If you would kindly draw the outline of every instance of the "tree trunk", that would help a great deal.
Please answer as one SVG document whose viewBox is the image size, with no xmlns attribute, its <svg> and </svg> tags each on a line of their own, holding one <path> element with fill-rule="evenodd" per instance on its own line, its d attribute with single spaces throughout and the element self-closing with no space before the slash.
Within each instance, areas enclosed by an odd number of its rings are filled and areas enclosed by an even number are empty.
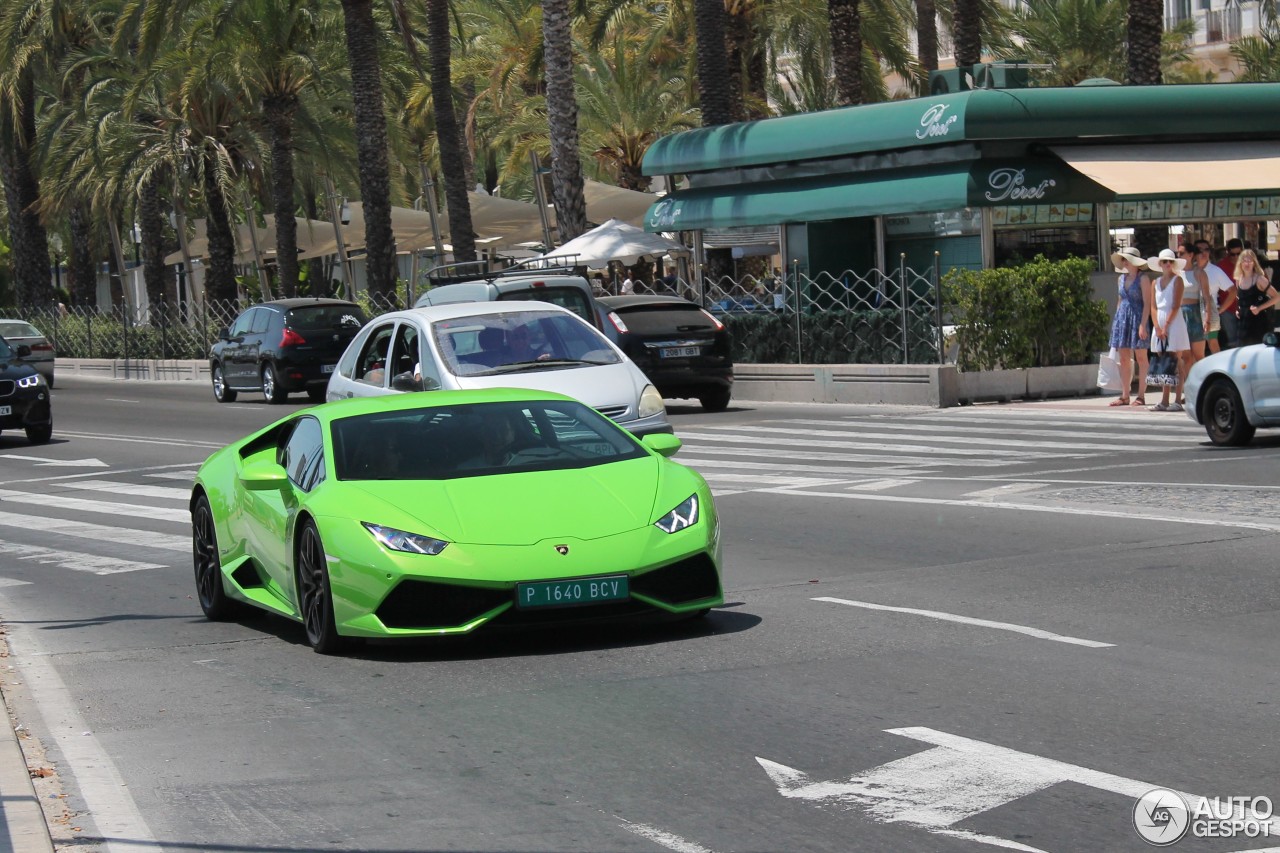
<svg viewBox="0 0 1280 853">
<path fill-rule="evenodd" d="M 935 0 L 916 0 L 917 26 L 918 58 L 923 69 L 926 73 L 938 69 L 937 18 L 936 5 Z"/>
<path fill-rule="evenodd" d="M 73 305 L 89 308 L 95 307 L 97 302 L 97 266 L 93 260 L 91 218 L 87 205 L 77 200 L 72 205 L 68 214 L 70 245 L 68 249 L 68 290 Z"/>
<path fill-rule="evenodd" d="M 953 24 L 956 64 L 959 69 L 970 70 L 972 66 L 981 62 L 981 0 L 955 0 Z"/>
<path fill-rule="evenodd" d="M 9 213 L 9 230 L 11 242 L 10 260 L 16 296 L 21 306 L 44 305 L 51 301 L 52 291 L 49 250 L 46 233 L 35 209 L 39 201 L 39 185 L 32 161 L 35 136 L 35 118 L 34 87 L 31 73 L 29 69 L 19 76 L 14 94 L 17 103 L 0 103 L 4 116 L 0 129 L 0 176 L 4 184 Z M 13 113 L 15 105 L 17 110 L 16 123 Z"/>
<path fill-rule="evenodd" d="M 728 64 L 725 49 L 725 14 L 722 0 L 695 0 L 695 12 L 697 81 L 703 126 L 723 125 L 734 121 Z"/>
<path fill-rule="evenodd" d="M 320 297 L 330 295 L 330 284 L 326 277 L 324 258 L 312 258 L 307 261 L 305 295 Z M 307 218 L 313 221 L 318 221 L 325 218 L 320 215 L 317 200 L 314 192 L 307 191 L 304 206 L 305 214 Z"/>
<path fill-rule="evenodd" d="M 1157 85 L 1163 83 L 1160 62 L 1164 7 L 1161 0 L 1129 0 L 1127 39 L 1128 45 L 1128 84 L 1133 85 Z"/>
<path fill-rule="evenodd" d="M 468 192 L 472 185 L 468 182 L 466 149 L 454 107 L 451 72 L 451 41 L 448 0 L 428 0 L 427 10 L 430 81 L 447 211 L 449 218 L 449 234 L 456 261 L 476 261 L 476 237 L 472 220 Z"/>
<path fill-rule="evenodd" d="M 744 3 L 733 4 L 732 10 L 726 9 L 724 19 L 726 31 L 726 58 L 729 82 L 730 107 L 735 121 L 743 121 L 749 117 L 744 101 L 746 64 L 752 50 L 753 33 L 749 14 Z"/>
<path fill-rule="evenodd" d="M 840 105 L 856 105 L 864 102 L 862 71 L 862 37 L 860 15 L 860 0 L 828 0 L 827 4 L 835 77 Z"/>
<path fill-rule="evenodd" d="M 297 228 L 294 198 L 295 182 L 293 168 L 293 127 L 299 99 L 292 93 L 263 97 L 262 105 L 271 143 L 271 187 L 276 236 L 277 287 L 279 295 L 291 297 L 297 296 L 299 267 L 297 257 Z"/>
<path fill-rule="evenodd" d="M 233 302 L 239 297 L 234 267 L 235 241 L 226 203 L 217 179 L 214 160 L 216 155 L 206 153 L 203 176 L 204 192 L 207 211 L 207 231 L 209 262 L 205 280 L 208 299 L 221 302 Z"/>
<path fill-rule="evenodd" d="M 578 124 L 578 108 L 573 76 L 574 71 L 569 0 L 543 0 L 544 61 L 547 91 L 546 99 L 551 145 L 553 186 L 559 242 L 564 243 L 587 231 L 587 219 L 581 163 Z"/>
<path fill-rule="evenodd" d="M 353 92 L 359 177 L 366 232 L 366 270 L 369 293 L 374 296 L 389 297 L 394 291 L 397 278 L 394 239 L 391 227 L 389 162 L 386 123 L 378 49 L 379 34 L 372 10 L 372 0 L 342 0 L 347 50 Z"/>
<path fill-rule="evenodd" d="M 164 213 L 160 194 L 161 176 L 154 173 L 142 188 L 139 197 L 138 214 L 142 240 L 143 277 L 149 303 L 154 306 L 164 302 L 166 290 L 172 290 L 167 280 L 173 277 L 166 274 L 168 268 L 164 265 Z"/>
</svg>

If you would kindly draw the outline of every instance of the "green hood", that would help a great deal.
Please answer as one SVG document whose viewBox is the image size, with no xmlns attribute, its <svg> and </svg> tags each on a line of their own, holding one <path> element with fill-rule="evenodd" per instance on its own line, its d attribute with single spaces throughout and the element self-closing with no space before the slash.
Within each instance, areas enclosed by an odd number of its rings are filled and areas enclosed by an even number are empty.
<svg viewBox="0 0 1280 853">
<path fill-rule="evenodd" d="M 438 537 L 461 544 L 528 545 L 550 538 L 591 540 L 641 528 L 649 524 L 660 484 L 659 459 L 650 457 L 581 469 L 472 477 L 438 481 L 363 481 L 349 483 L 351 488 L 365 493 L 372 499 L 360 520 L 397 527 L 397 518 L 406 516 L 419 522 L 409 531 Z M 381 516 L 368 518 L 369 511 Z"/>
</svg>

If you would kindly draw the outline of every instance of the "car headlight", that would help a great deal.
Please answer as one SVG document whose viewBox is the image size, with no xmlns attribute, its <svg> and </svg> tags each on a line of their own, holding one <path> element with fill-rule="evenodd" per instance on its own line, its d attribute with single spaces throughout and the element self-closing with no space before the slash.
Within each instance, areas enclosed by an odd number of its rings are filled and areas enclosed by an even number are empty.
<svg viewBox="0 0 1280 853">
<path fill-rule="evenodd" d="M 669 534 L 685 529 L 697 523 L 699 516 L 699 503 L 697 495 L 692 495 L 656 522 L 655 526 Z"/>
<path fill-rule="evenodd" d="M 18 388 L 31 388 L 39 386 L 43 381 L 43 377 L 37 373 L 36 374 L 18 379 L 16 383 Z"/>
<path fill-rule="evenodd" d="M 391 550 L 426 555 L 437 555 L 442 552 L 449 543 L 445 541 L 367 522 L 362 522 L 363 526 L 370 532 L 379 543 Z"/>
<path fill-rule="evenodd" d="M 647 385 L 641 393 L 637 413 L 637 418 L 644 418 L 665 412 L 665 407 L 661 395 L 653 385 Z"/>
</svg>

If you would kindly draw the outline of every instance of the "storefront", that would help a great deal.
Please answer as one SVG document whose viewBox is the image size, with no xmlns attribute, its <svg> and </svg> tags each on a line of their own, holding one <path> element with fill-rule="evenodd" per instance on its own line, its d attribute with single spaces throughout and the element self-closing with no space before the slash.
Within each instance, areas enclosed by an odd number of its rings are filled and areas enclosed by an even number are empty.
<svg viewBox="0 0 1280 853">
<path fill-rule="evenodd" d="M 699 232 L 703 229 L 778 226 L 781 258 L 810 275 L 895 267 L 904 256 L 907 267 L 922 269 L 938 254 L 942 269 L 1002 266 L 1035 256 L 1091 258 L 1104 270 L 1115 227 L 1280 220 L 1280 84 L 1217 84 L 1157 87 L 1095 86 L 967 91 L 949 96 L 889 102 L 689 131 L 659 139 L 644 156 L 644 174 L 686 177 L 688 188 L 662 198 L 648 210 L 646 230 Z"/>
</svg>

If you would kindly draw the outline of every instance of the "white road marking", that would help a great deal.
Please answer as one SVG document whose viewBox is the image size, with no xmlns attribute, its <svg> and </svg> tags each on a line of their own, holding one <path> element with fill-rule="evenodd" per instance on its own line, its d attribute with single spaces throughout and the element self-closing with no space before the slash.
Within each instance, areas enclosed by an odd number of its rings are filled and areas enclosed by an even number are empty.
<svg viewBox="0 0 1280 853">
<path fill-rule="evenodd" d="M 198 469 L 189 469 L 191 470 L 163 472 L 147 474 L 146 476 L 153 478 L 179 480 L 190 482 L 194 481 Z"/>
<path fill-rule="evenodd" d="M 118 398 L 105 398 L 105 401 L 112 402 L 118 402 L 136 404 L 141 402 L 137 400 L 130 400 Z"/>
<path fill-rule="evenodd" d="M 796 487 L 830 485 L 841 482 L 841 479 L 826 479 L 809 477 L 760 474 L 745 474 L 710 471 L 703 474 L 708 483 L 724 482 L 729 483 L 736 483 L 746 482 L 757 483 L 763 486 L 781 486 Z"/>
<path fill-rule="evenodd" d="M 17 665 L 45 723 L 65 760 L 60 764 L 64 772 L 70 772 L 93 820 L 100 838 L 104 840 L 106 853 L 154 853 L 160 846 L 143 819 L 123 780 L 106 751 L 88 726 L 78 709 L 78 702 L 62 680 L 48 657 L 41 655 L 36 641 L 26 642 L 30 632 L 10 627 L 10 642 L 29 645 L 36 653 L 18 654 L 9 659 Z"/>
<path fill-rule="evenodd" d="M 26 585 L 30 585 L 32 582 L 17 579 L 0 577 L 0 588 Z"/>
<path fill-rule="evenodd" d="M 76 460 L 62 460 L 15 454 L 0 454 L 0 458 L 35 462 L 40 467 L 109 467 L 109 465 L 96 458 L 88 458 Z"/>
<path fill-rule="evenodd" d="M 1004 848 L 1031 851 L 1040 850 L 1001 838 L 951 829 L 955 824 L 1062 782 L 1072 782 L 1135 800 L 1161 785 L 1130 779 L 922 727 L 889 729 L 885 731 L 933 745 L 930 749 L 879 766 L 841 781 L 813 782 L 802 771 L 762 758 L 755 758 L 783 796 L 822 804 L 858 805 L 872 819 L 882 823 L 902 823 L 934 833 L 959 837 Z M 1271 819 L 1272 832 L 1280 834 L 1280 818 Z M 1190 794 L 1182 794 L 1191 801 L 1199 799 Z"/>
<path fill-rule="evenodd" d="M 98 541 L 104 541 L 134 546 L 189 553 L 191 546 L 190 538 L 142 530 L 82 522 L 65 519 L 5 512 L 0 512 L 0 527 L 10 527 L 38 533 L 42 535 L 57 534 Z"/>
<path fill-rule="evenodd" d="M 221 443 L 178 439 L 171 437 L 146 437 L 106 434 L 84 433 L 59 431 L 57 435 L 88 440 L 110 441 L 164 446 L 219 449 L 225 445 Z"/>
<path fill-rule="evenodd" d="M 44 484 L 54 482 L 77 480 L 83 478 L 101 476 L 101 472 L 85 472 L 78 474 L 70 474 L 54 476 L 44 476 L 32 478 L 8 480 L 3 482 L 9 485 L 33 482 Z M 134 468 L 118 469 L 111 472 L 112 476 L 118 476 L 130 474 L 141 473 L 184 467 L 190 467 L 192 463 L 186 462 L 176 464 L 148 466 Z"/>
<path fill-rule="evenodd" d="M 794 429 L 790 428 L 742 425 L 703 425 L 702 428 L 737 433 L 745 432 L 751 434 L 760 433 L 805 436 L 835 437 L 855 439 L 859 442 L 845 442 L 845 446 L 857 446 L 864 439 L 888 440 L 896 443 L 908 439 L 987 447 L 1001 452 L 1004 448 L 1024 448 L 1063 451 L 1152 451 L 1156 449 L 1147 444 L 1134 444 L 1051 441 L 1038 441 L 1010 438 L 1002 434 L 994 434 L 989 430 L 976 430 L 983 433 L 981 437 L 954 434 L 960 430 L 940 429 L 929 435 L 913 435 L 897 430 L 890 432 L 871 432 L 864 429 L 848 430 Z M 1130 436 L 1130 441 L 1142 437 Z"/>
<path fill-rule="evenodd" d="M 979 424 L 983 423 L 1032 427 L 1032 431 L 1014 430 L 1010 432 L 1023 437 L 1065 437 L 1075 439 L 1082 438 L 1131 442 L 1137 437 L 1133 424 L 1116 425 L 1124 428 L 1114 432 L 1103 432 L 1096 430 L 1104 424 L 1089 423 L 1073 424 L 1063 421 L 1041 421 L 1025 420 L 1019 421 L 985 418 L 966 418 L 962 420 L 914 416 L 893 422 L 894 432 L 959 433 L 974 433 L 989 436 L 997 435 L 989 426 L 965 426 L 959 424 Z M 1168 435 L 1160 435 L 1143 424 L 1140 437 L 1143 443 L 1151 441 L 1175 443 L 1186 443 L 1188 431 L 1184 428 L 1170 431 Z M 839 426 L 848 427 L 850 432 L 868 427 L 883 428 L 886 422 L 842 421 Z M 832 421 L 796 419 L 782 423 L 802 424 L 831 427 Z"/>
<path fill-rule="evenodd" d="M 1280 533 L 1280 522 L 1263 522 L 1170 515 L 1144 512 L 1121 511 L 1111 507 L 1064 506 L 1050 505 L 1022 504 L 1000 501 L 968 500 L 917 497 L 877 494 L 838 492 L 798 491 L 776 488 L 758 489 L 762 493 L 806 497 L 827 497 L 851 500 L 864 500 L 891 503 L 906 503 L 1035 512 L 1053 514 L 1104 517 L 1115 520 L 1125 519 L 1168 522 L 1174 524 L 1187 524 L 1242 529 L 1249 529 Z"/>
<path fill-rule="evenodd" d="M 81 480 L 68 484 L 72 489 L 104 492 L 129 496 L 162 498 L 187 502 L 191 496 L 191 489 L 145 484 L 126 483 L 106 480 Z"/>
<path fill-rule="evenodd" d="M 1023 459 L 1001 459 L 966 457 L 959 459 L 929 458 L 895 454 L 827 454 L 771 448 L 767 451 L 756 448 L 737 448 L 686 443 L 676 460 L 685 465 L 714 465 L 724 467 L 749 467 L 754 470 L 774 470 L 803 471 L 820 473 L 833 472 L 857 474 L 862 472 L 910 474 L 923 469 L 934 469 L 946 467 L 995 468 L 1023 464 Z M 768 463 L 756 461 L 767 452 L 767 458 L 774 460 L 795 459 L 810 461 L 831 461 L 830 465 L 813 465 L 801 463 L 780 462 Z M 747 457 L 741 461 L 732 459 L 708 459 L 697 454 L 713 453 L 718 456 Z"/>
<path fill-rule="evenodd" d="M 100 575 L 106 575 L 134 571 L 162 568 L 166 565 L 126 560 L 78 552 L 17 543 L 0 540 L 0 555 L 12 556 L 22 560 L 29 560 L 42 564 L 56 565 L 58 567 Z"/>
<path fill-rule="evenodd" d="M 668 832 L 649 825 L 630 822 L 615 815 L 614 817 L 620 821 L 622 827 L 628 831 L 645 838 L 660 846 L 679 853 L 713 853 L 709 849 Z"/>
<path fill-rule="evenodd" d="M 920 482 L 916 479 L 890 479 L 884 479 L 872 480 L 845 487 L 851 491 L 880 491 Z"/>
<path fill-rule="evenodd" d="M 963 496 L 969 499 L 992 499 L 1007 496 L 1013 494 L 1034 491 L 1046 487 L 1047 484 L 1039 482 L 1017 482 L 966 493 Z"/>
<path fill-rule="evenodd" d="M 867 609 L 902 613 L 1023 634 L 1032 637 L 1092 648 L 1113 648 L 1114 644 L 1061 635 L 1039 629 L 1008 623 L 963 616 L 937 611 L 891 606 L 832 597 L 816 597 L 811 600 Z"/>
<path fill-rule="evenodd" d="M 942 447 L 935 445 L 913 445 L 900 441 L 900 437 L 888 434 L 883 437 L 895 439 L 892 443 L 877 443 L 858 441 L 825 441 L 813 439 L 747 435 L 688 432 L 683 432 L 678 436 L 683 439 L 705 440 L 713 444 L 699 449 L 718 452 L 720 446 L 727 443 L 766 445 L 771 449 L 777 447 L 817 447 L 834 448 L 848 451 L 859 450 L 881 451 L 895 454 L 884 458 L 888 461 L 901 461 L 903 456 L 913 454 L 975 457 L 997 455 L 1011 459 L 1025 460 L 1059 458 L 1083 458 L 1090 454 L 1078 453 L 1036 453 L 1005 449 L 1001 447 L 968 448 Z M 1105 449 L 1122 449 L 1106 445 Z M 796 433 L 805 434 L 804 430 Z"/>
<path fill-rule="evenodd" d="M 0 501 L 72 510 L 80 512 L 123 516 L 127 518 L 145 518 L 169 522 L 186 523 L 190 521 L 190 514 L 189 510 L 163 507 L 156 507 L 69 497 L 59 494 L 39 494 L 7 489 L 0 489 Z"/>
</svg>

